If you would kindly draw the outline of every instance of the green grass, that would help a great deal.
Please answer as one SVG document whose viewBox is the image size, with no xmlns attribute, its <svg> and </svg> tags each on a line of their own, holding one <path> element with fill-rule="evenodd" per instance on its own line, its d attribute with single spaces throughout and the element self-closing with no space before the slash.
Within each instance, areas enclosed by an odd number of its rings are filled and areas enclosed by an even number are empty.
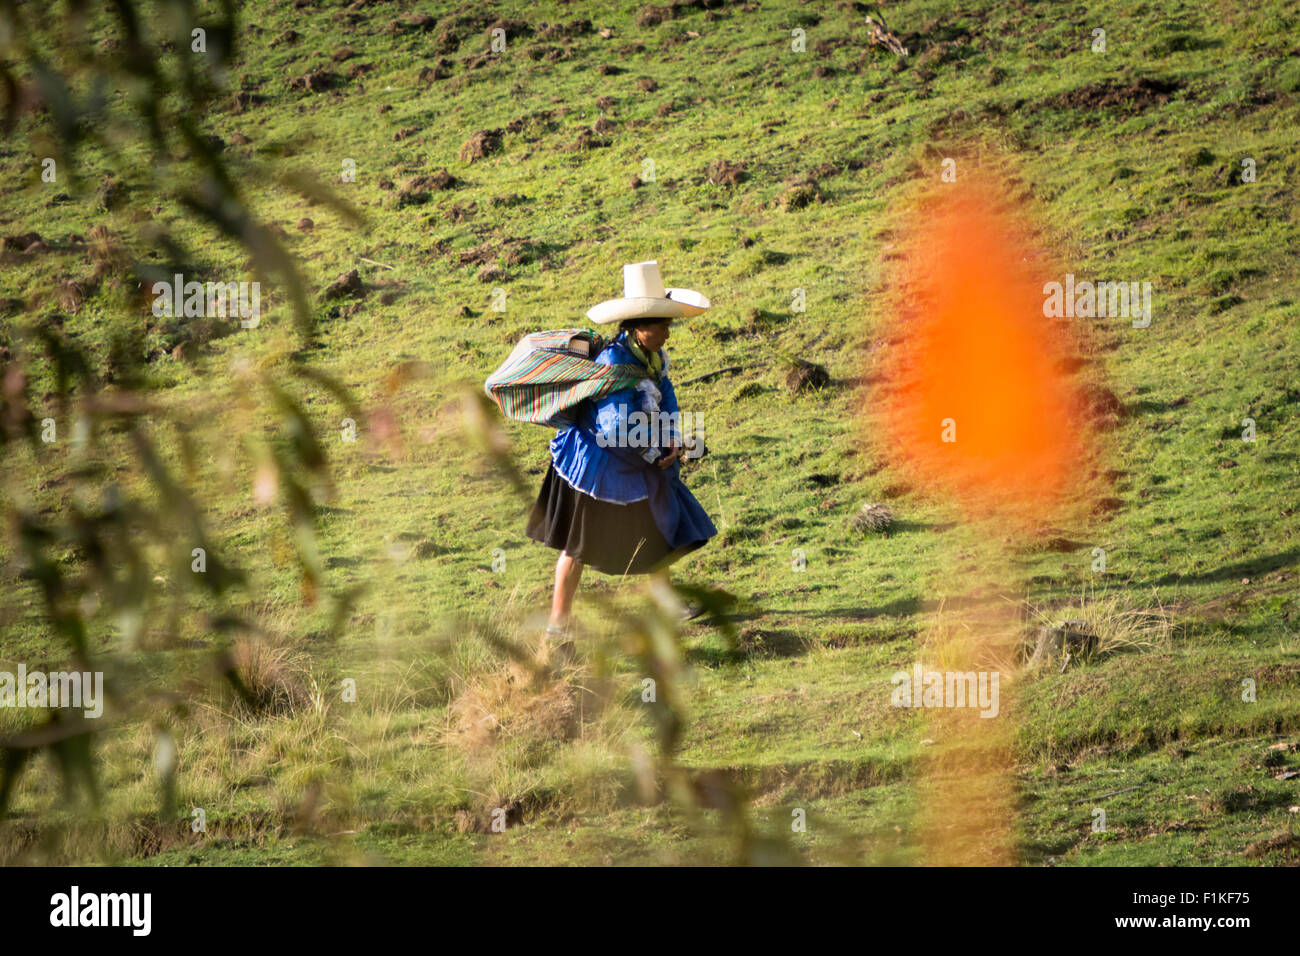
<svg viewBox="0 0 1300 956">
<path fill-rule="evenodd" d="M 548 604 L 553 555 L 524 538 L 521 505 L 459 430 L 458 389 L 479 386 L 524 331 L 581 324 L 586 307 L 618 293 L 620 263 L 657 257 L 668 282 L 704 290 L 716 307 L 675 327 L 669 347 L 676 383 L 731 364 L 747 369 L 678 389 L 683 407 L 704 412 L 711 451 L 685 478 L 720 527 L 720 538 L 679 566 L 678 579 L 722 587 L 738 597 L 736 648 L 705 624 L 686 631 L 688 729 L 678 758 L 690 769 L 726 769 L 751 790 L 757 832 L 785 833 L 792 807 L 807 808 L 810 828 L 791 842 L 807 861 L 914 862 L 915 791 L 925 720 L 888 706 L 889 674 L 910 665 L 938 610 L 986 584 L 990 604 L 1064 614 L 1085 593 L 1138 609 L 1156 596 L 1178 629 L 1165 646 L 1104 655 L 1017 688 L 1018 847 L 1025 864 L 1160 865 L 1295 862 L 1294 844 L 1245 849 L 1293 827 L 1300 794 L 1251 762 L 1268 744 L 1300 733 L 1296 509 L 1300 478 L 1297 298 L 1295 1 L 1225 12 L 1194 4 L 955 5 L 947 0 L 907 0 L 888 9 L 890 27 L 923 36 L 906 66 L 866 43 L 860 13 L 730 4 L 639 28 L 634 4 L 591 15 L 595 31 L 566 41 L 517 36 L 504 55 L 469 66 L 487 42 L 468 5 L 420 4 L 440 22 L 432 32 L 385 33 L 399 7 L 376 3 L 336 21 L 343 7 L 248 6 L 233 83 L 266 97 L 261 105 L 202 118 L 226 146 L 260 216 L 283 225 L 314 290 L 354 267 L 371 290 L 360 302 L 322 302 L 311 358 L 392 423 L 400 442 L 377 441 L 373 417 L 354 445 L 341 441 L 343 409 L 323 388 L 296 386 L 337 471 L 318 529 L 329 592 L 364 586 L 336 633 L 331 600 L 304 606 L 289 525 L 277 509 L 256 505 L 243 435 L 273 436 L 279 423 L 271 401 L 238 366 L 285 371 L 299 347 L 283 292 L 265 291 L 261 326 L 197 342 L 184 362 L 169 353 L 196 331 L 130 310 L 125 276 L 113 272 L 71 312 L 52 293 L 93 269 L 90 255 L 4 253 L 0 296 L 41 302 L 34 314 L 103 356 L 113 329 L 148 325 L 143 344 L 158 400 L 194 421 L 205 520 L 250 582 L 239 595 L 274 643 L 303 657 L 291 679 L 324 695 L 292 715 L 238 720 L 210 686 L 210 648 L 170 649 L 165 635 L 214 642 L 205 600 L 184 601 L 174 625 L 163 616 L 175 588 L 163 549 L 152 555 L 158 608 L 118 666 L 131 697 L 192 680 L 199 706 L 183 718 L 152 702 L 114 726 L 98 752 L 106 792 L 97 827 L 77 830 L 82 811 L 61 807 L 54 767 L 40 764 L 18 789 L 0 858 L 181 864 L 721 862 L 733 854 L 717 815 L 634 805 L 628 743 L 650 741 L 632 660 L 616 653 L 591 660 L 582 678 L 607 682 L 614 702 L 569 738 L 527 721 L 486 752 L 449 743 L 456 700 L 505 673 L 482 621 L 521 635 Z M 941 503 L 907 490 L 870 418 L 870 350 L 890 312 L 891 250 L 948 155 L 963 174 L 974 158 L 1015 181 L 1061 274 L 1153 281 L 1156 316 L 1146 330 L 1119 320 L 1078 320 L 1096 346 L 1086 373 L 1104 377 L 1125 408 L 1108 453 L 1119 509 L 1049 531 L 1079 547 L 998 549 Z M 39 182 L 35 128 L 27 121 L 0 147 L 2 232 L 62 237 L 102 224 L 147 255 L 126 213 L 99 211 L 94 189 L 106 174 L 148 183 L 145 153 L 80 155 L 83 189 Z M 12 553 L 3 564 L 2 662 L 62 663 L 33 585 Z M 45 510 L 71 501 L 72 423 L 58 419 L 59 442 L 6 460 L 5 498 Z M 158 820 L 158 788 L 149 759 L 155 725 L 174 720 L 181 753 L 177 805 L 207 808 L 208 836 Z M 182 237 L 196 273 L 242 279 L 245 254 L 197 227 L 165 196 L 151 214 Z M 255 166 L 316 174 L 368 217 L 365 231 L 254 173 Z M 1143 78 L 1177 84 L 1166 102 L 1090 109 L 1063 105 L 1062 93 Z M 286 78 L 322 65 L 344 43 L 374 69 L 326 94 L 289 91 Z M 614 637 L 590 591 L 633 609 L 646 601 L 632 584 L 588 575 L 578 613 L 590 633 Z M 456 812 L 478 817 L 500 797 L 523 801 L 525 819 L 502 834 L 457 831 Z M 505 426 L 526 478 L 540 483 L 549 434 L 530 425 Z M 461 184 L 421 205 L 396 206 L 403 181 L 446 167 Z M 825 364 L 833 385 L 796 397 L 782 385 L 789 355 Z M 861 503 L 887 499 L 899 523 L 890 537 L 863 537 L 849 523 Z M 457 153 L 475 129 L 505 128 L 501 151 L 469 163 Z M 420 83 L 443 30 L 457 39 L 450 79 Z M 88 453 L 144 487 L 112 433 Z M 97 652 L 123 650 L 124 630 L 101 613 L 91 633 Z M 786 211 L 780 195 L 813 174 L 823 200 Z M 718 158 L 747 166 L 739 186 L 710 185 L 706 170 Z M 572 147 L 603 114 L 617 123 L 601 149 Z M 1106 801 L 1108 832 L 1091 833 L 1093 796 L 1138 785 Z M 534 7 L 503 1 L 486 18 L 520 16 L 540 32 Z M 424 362 L 424 376 L 394 386 L 388 376 L 403 362 Z M 0 344 L 17 349 L 17 315 L 0 319 Z M 1256 160 L 1257 182 L 1230 184 L 1245 156 Z M 1107 53 L 1089 53 L 1091 26 L 1107 29 Z M 807 54 L 790 52 L 790 28 L 807 29 Z M 357 680 L 358 704 L 338 700 L 343 678 Z M 357 182 L 336 182 L 344 158 L 356 160 Z M 1107 574 L 1092 573 L 1093 547 L 1107 550 Z M 53 392 L 49 371 L 32 381 L 31 395 Z M 1258 441 L 1240 441 L 1243 418 L 1255 419 Z M 1257 681 L 1257 703 L 1240 700 L 1244 678 Z M 502 268 L 505 280 L 477 281 L 481 266 Z M 806 290 L 807 312 L 792 312 L 792 290 Z M 650 158 L 656 180 L 631 188 Z M 292 27 L 299 43 L 270 45 Z"/>
</svg>

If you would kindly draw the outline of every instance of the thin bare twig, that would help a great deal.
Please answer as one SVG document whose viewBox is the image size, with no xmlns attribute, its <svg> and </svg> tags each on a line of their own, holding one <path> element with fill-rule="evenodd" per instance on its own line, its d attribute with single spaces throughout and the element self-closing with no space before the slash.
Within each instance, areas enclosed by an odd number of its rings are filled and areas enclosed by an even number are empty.
<svg viewBox="0 0 1300 956">
<path fill-rule="evenodd" d="M 1137 790 L 1143 789 L 1143 786 L 1134 786 L 1101 794 L 1096 796 L 1086 797 L 1075 802 L 1079 803 L 1084 803 L 1101 799 Z"/>
<path fill-rule="evenodd" d="M 723 374 L 738 372 L 750 366 L 742 365 L 734 365 L 718 369 L 684 381 L 679 384 L 683 387 L 687 385 L 709 380 Z"/>
</svg>

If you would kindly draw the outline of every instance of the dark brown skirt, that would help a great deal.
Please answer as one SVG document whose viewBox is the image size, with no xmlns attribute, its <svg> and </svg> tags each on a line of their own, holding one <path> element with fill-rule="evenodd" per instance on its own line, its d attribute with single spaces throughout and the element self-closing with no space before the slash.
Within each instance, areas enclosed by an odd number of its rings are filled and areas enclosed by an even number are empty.
<svg viewBox="0 0 1300 956">
<path fill-rule="evenodd" d="M 648 500 L 625 504 L 601 501 L 576 490 L 557 474 L 552 463 L 549 468 L 528 521 L 526 533 L 529 538 L 564 552 L 603 573 L 614 575 L 650 573 L 667 566 L 704 543 L 673 551 L 655 523 Z"/>
</svg>

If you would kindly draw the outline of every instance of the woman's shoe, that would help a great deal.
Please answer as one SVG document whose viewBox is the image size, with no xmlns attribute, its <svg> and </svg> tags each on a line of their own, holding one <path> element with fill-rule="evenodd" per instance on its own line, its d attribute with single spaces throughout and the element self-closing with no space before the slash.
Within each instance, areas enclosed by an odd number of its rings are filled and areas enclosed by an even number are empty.
<svg viewBox="0 0 1300 956">
<path fill-rule="evenodd" d="M 547 657 L 549 663 L 556 669 L 561 669 L 570 665 L 576 657 L 576 645 L 571 636 L 571 628 L 552 625 L 548 625 L 545 631 L 544 643 L 549 649 Z"/>
</svg>

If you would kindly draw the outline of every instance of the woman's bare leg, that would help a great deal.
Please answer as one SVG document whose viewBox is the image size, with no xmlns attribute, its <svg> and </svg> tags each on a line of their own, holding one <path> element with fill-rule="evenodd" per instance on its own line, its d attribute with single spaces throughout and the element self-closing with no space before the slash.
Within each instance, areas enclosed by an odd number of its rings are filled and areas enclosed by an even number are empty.
<svg viewBox="0 0 1300 956">
<path fill-rule="evenodd" d="M 569 624 L 573 602 L 579 585 L 584 566 L 582 561 L 563 551 L 557 561 L 555 576 L 555 587 L 552 610 L 549 623 L 551 627 L 564 628 Z"/>
</svg>

